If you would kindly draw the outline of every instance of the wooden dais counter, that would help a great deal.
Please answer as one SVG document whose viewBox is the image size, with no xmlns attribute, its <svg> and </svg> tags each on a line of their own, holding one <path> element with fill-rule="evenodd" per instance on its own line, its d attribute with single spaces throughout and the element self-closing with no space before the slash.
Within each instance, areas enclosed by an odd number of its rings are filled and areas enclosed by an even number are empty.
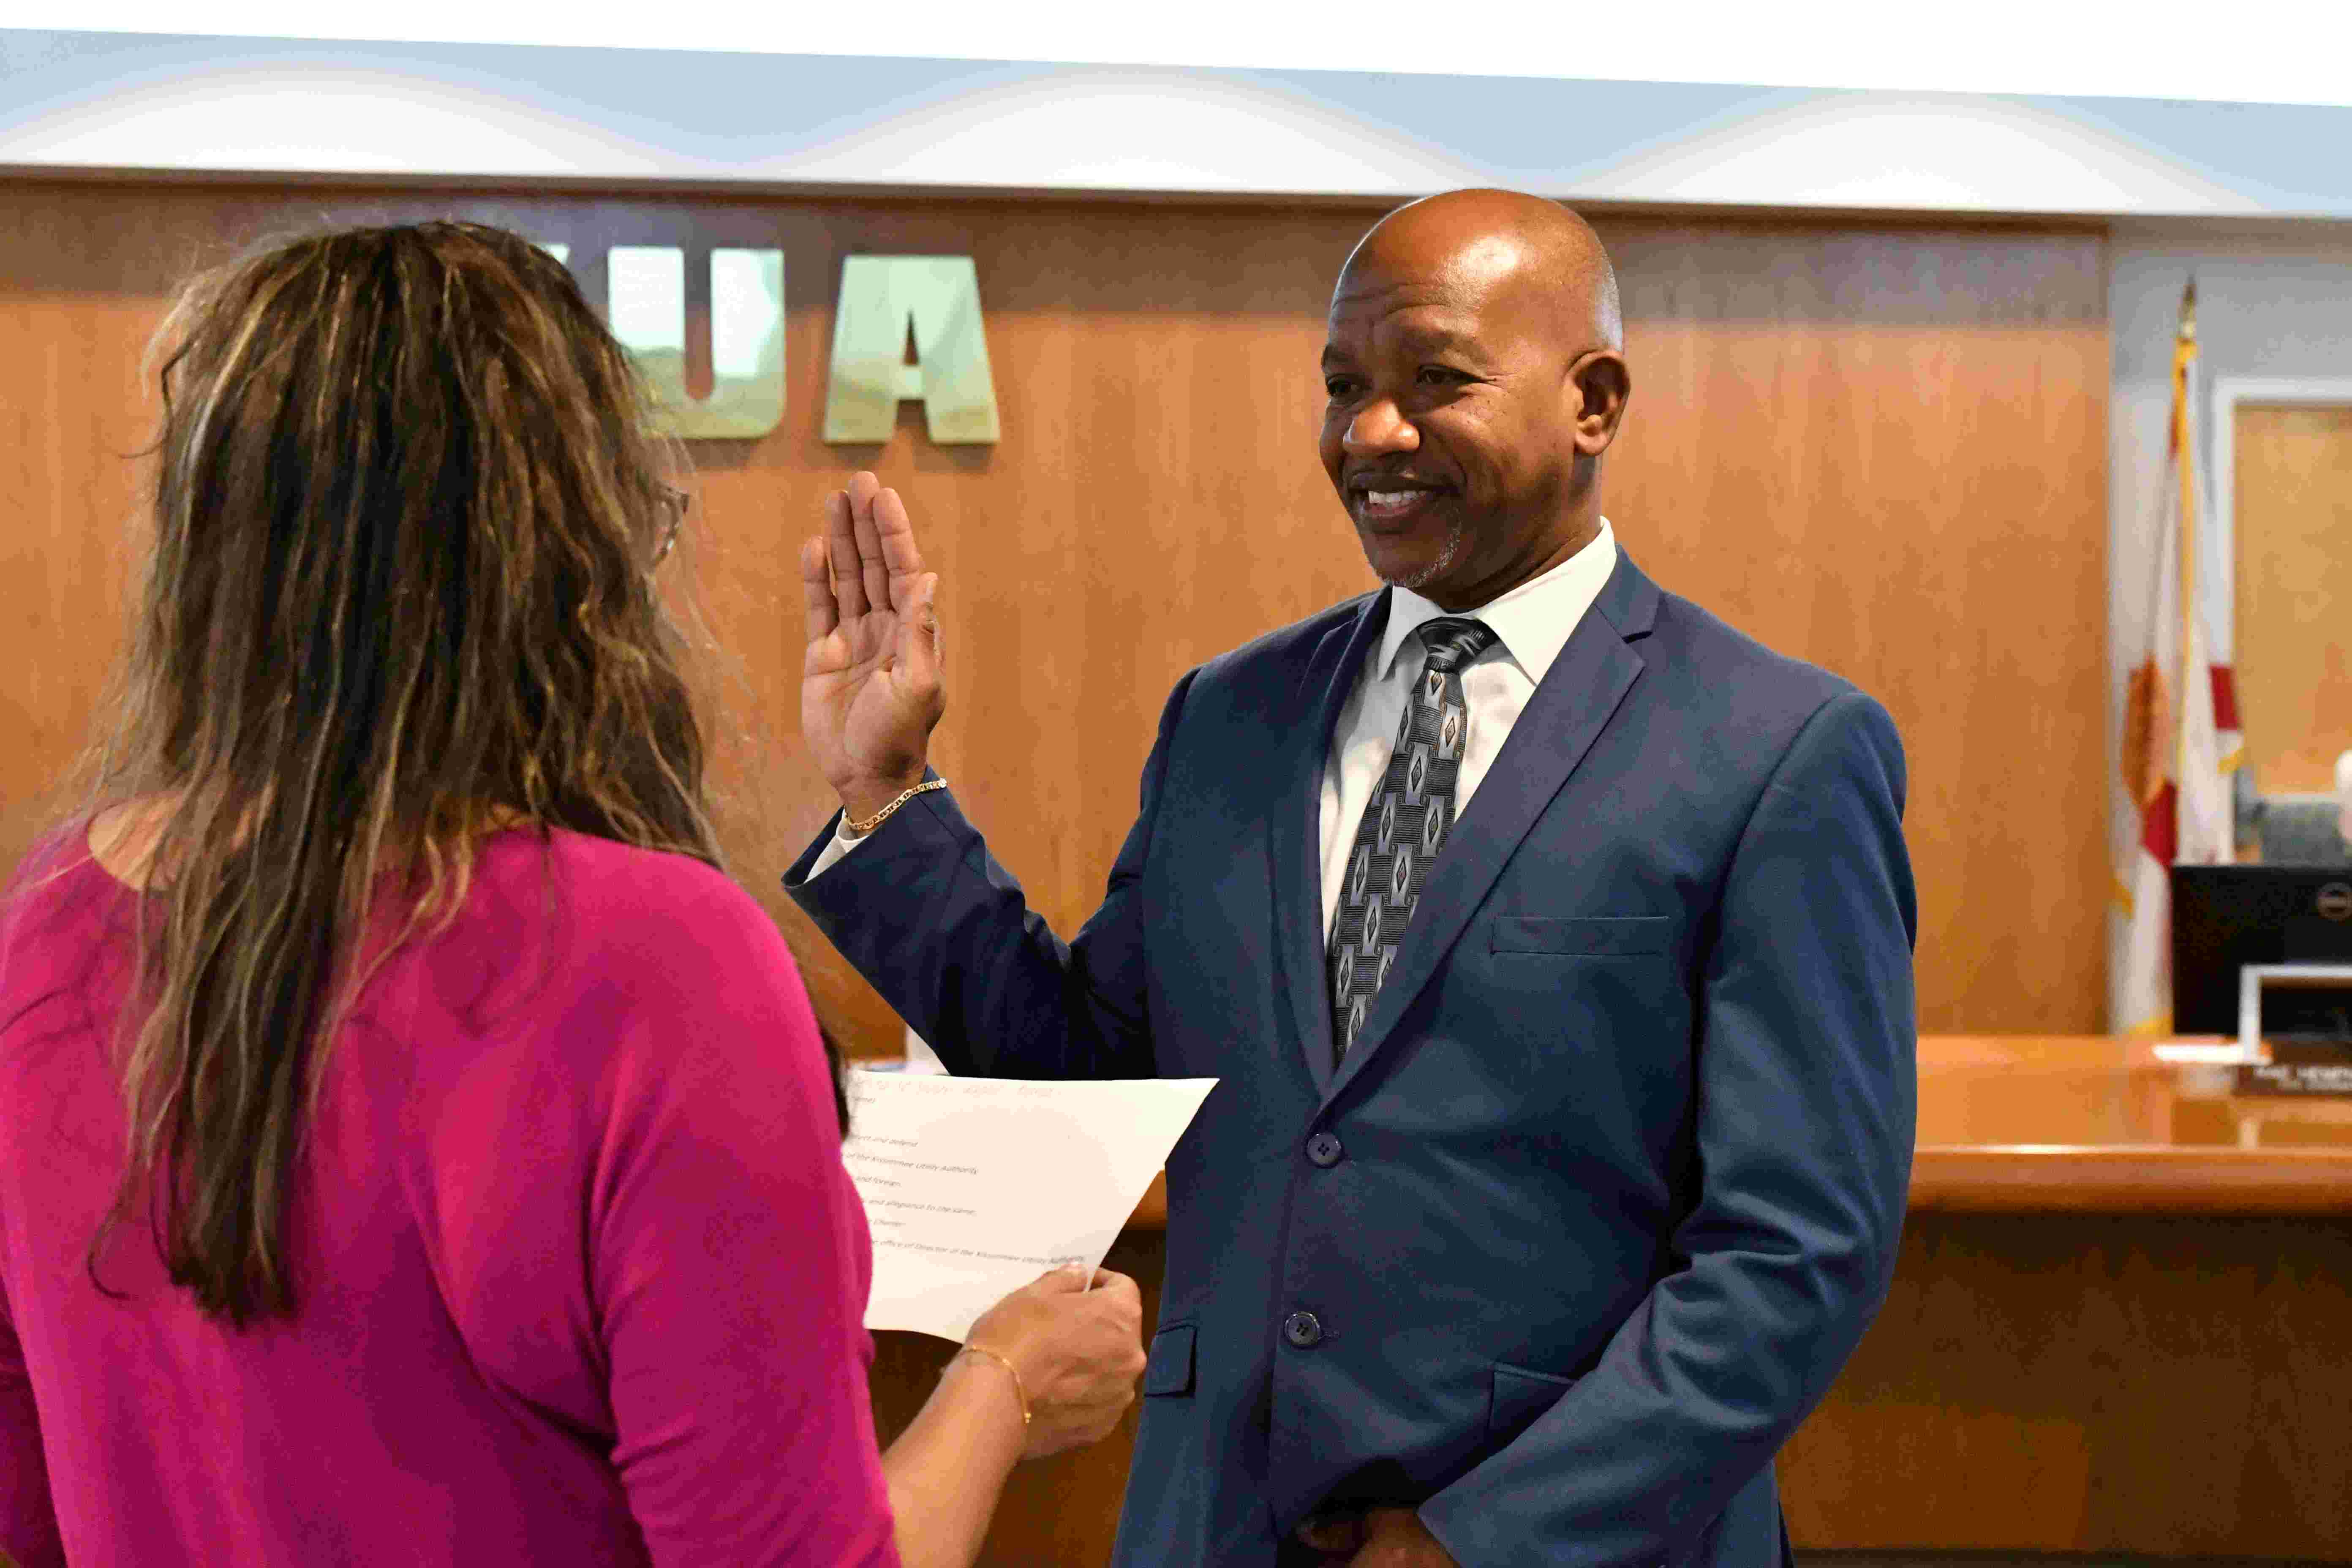
<svg viewBox="0 0 2352 1568">
<path fill-rule="evenodd" d="M 1793 1537 L 1812 1546 L 1996 1549 L 2229 1556 L 2265 1562 L 2352 1562 L 2352 1100 L 2233 1096 L 2229 1068 L 2163 1062 L 2150 1041 L 2104 1037 L 1971 1037 L 1923 1039 L 1912 1208 L 1896 1279 L 1882 1313 L 1823 1405 L 1782 1453 L 1781 1469 Z"/>
<path fill-rule="evenodd" d="M 2352 1099 L 2238 1096 L 2230 1091 L 2231 1068 L 2164 1062 L 2151 1041 L 2109 1037 L 1962 1037 L 1924 1038 L 1919 1045 L 1920 1112 L 1911 1195 L 1913 1212 L 2352 1215 Z"/>
<path fill-rule="evenodd" d="M 2147 1042 L 2099 1037 L 1945 1037 L 1920 1041 L 1920 1115 L 1909 1224 L 1889 1300 L 1842 1377 L 1781 1455 L 1781 1477 L 1792 1535 L 1799 1547 L 2124 1552 L 2352 1563 L 2352 1100 L 2232 1096 L 2225 1068 L 2169 1064 Z M 1024 1468 L 1008 1491 L 983 1563 L 1091 1565 L 1107 1561 L 1131 1438 L 1133 1417 L 1100 1447 Z M 885 1440 L 909 1418 L 951 1348 L 917 1336 L 879 1334 L 874 1398 Z M 1166 1198 L 1155 1182 L 1108 1261 L 1144 1284 L 1148 1315 L 1157 1313 Z"/>
</svg>

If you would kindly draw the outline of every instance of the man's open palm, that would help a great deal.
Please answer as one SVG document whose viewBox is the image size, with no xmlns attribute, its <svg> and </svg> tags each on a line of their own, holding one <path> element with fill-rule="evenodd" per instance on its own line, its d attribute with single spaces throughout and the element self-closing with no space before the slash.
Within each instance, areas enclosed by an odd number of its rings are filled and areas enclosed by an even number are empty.
<svg viewBox="0 0 2352 1568">
<path fill-rule="evenodd" d="M 922 777 L 929 734 L 945 709 L 940 682 L 941 643 L 933 603 L 938 577 L 925 571 L 906 510 L 895 491 L 882 488 L 872 473 L 861 472 L 826 501 L 826 532 L 804 542 L 801 553 L 807 634 L 802 699 L 803 731 L 820 769 L 855 816 L 867 815 Z"/>
</svg>

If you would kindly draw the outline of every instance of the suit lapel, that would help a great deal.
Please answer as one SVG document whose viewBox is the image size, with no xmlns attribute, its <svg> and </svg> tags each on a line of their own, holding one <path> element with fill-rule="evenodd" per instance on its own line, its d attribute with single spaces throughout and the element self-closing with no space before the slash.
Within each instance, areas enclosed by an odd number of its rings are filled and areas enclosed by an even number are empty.
<svg viewBox="0 0 2352 1568">
<path fill-rule="evenodd" d="M 1374 639 L 1385 624 L 1389 596 L 1385 590 L 1368 597 L 1356 615 L 1337 624 L 1320 638 L 1301 675 L 1294 711 L 1298 718 L 1279 751 L 1268 837 L 1280 971 L 1286 978 L 1297 1030 L 1318 1093 L 1329 1090 L 1334 1050 L 1330 1009 L 1326 994 L 1319 819 L 1321 785 L 1334 728 Z"/>
<path fill-rule="evenodd" d="M 1345 1064 L 1323 1086 L 1327 1101 L 1360 1075 L 1439 967 L 1519 845 L 1609 722 L 1644 665 L 1628 643 L 1648 634 L 1659 599 L 1655 586 L 1622 554 L 1609 580 L 1531 697 L 1445 844 L 1399 950 L 1394 970 L 1380 992 Z M 1328 1053 L 1330 1038 L 1327 1006 L 1323 1037 Z"/>
</svg>

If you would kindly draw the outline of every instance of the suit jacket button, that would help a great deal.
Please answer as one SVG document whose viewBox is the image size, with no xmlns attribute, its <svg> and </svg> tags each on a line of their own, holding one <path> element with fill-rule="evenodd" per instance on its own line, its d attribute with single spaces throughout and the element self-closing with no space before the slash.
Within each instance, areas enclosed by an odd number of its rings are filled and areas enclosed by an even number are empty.
<svg viewBox="0 0 2352 1568">
<path fill-rule="evenodd" d="M 1323 1336 L 1322 1326 L 1315 1314 L 1305 1310 L 1293 1312 L 1284 1321 L 1284 1331 L 1286 1339 L 1294 1347 L 1307 1348 L 1318 1343 Z"/>
<path fill-rule="evenodd" d="M 1335 1134 L 1326 1131 L 1315 1133 L 1307 1142 L 1306 1152 L 1311 1163 L 1319 1168 L 1328 1168 L 1339 1163 L 1344 1153 L 1342 1142 Z"/>
</svg>

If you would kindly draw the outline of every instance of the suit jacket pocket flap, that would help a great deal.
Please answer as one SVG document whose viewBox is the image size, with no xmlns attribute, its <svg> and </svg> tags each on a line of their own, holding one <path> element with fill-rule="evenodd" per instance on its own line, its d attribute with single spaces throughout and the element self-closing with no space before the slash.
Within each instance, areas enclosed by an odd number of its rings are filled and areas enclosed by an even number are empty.
<svg viewBox="0 0 2352 1568">
<path fill-rule="evenodd" d="M 1576 1383 L 1577 1379 L 1496 1363 L 1493 1367 L 1493 1388 L 1487 1426 L 1489 1436 L 1508 1439 L 1517 1436 L 1551 1406 Z"/>
<path fill-rule="evenodd" d="M 1606 955 L 1658 954 L 1667 950 L 1672 921 L 1663 916 L 1561 918 L 1500 914 L 1492 924 L 1491 949 L 1497 952 Z"/>
<path fill-rule="evenodd" d="M 1195 1326 L 1187 1323 L 1163 1326 L 1154 1334 L 1142 1382 L 1142 1392 L 1146 1396 L 1191 1394 L 1193 1391 L 1194 1373 Z"/>
</svg>

